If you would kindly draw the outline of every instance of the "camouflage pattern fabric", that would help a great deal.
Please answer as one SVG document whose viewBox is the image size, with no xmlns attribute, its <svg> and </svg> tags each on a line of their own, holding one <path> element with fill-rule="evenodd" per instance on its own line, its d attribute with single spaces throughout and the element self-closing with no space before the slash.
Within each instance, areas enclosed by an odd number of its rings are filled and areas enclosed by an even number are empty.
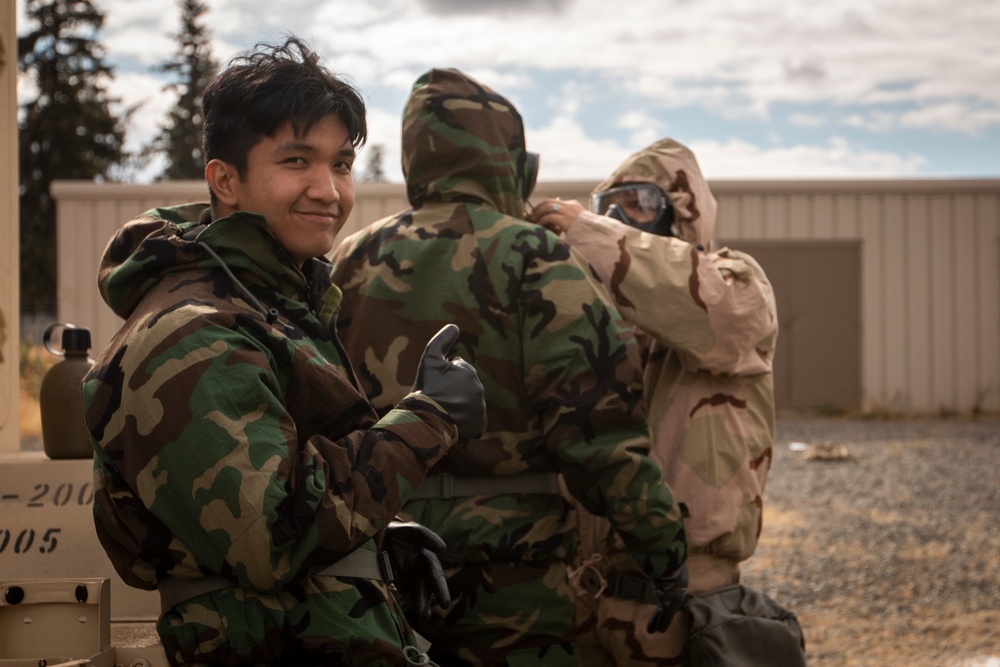
<svg viewBox="0 0 1000 667">
<path fill-rule="evenodd" d="M 576 547 L 573 505 L 559 493 L 519 493 L 519 473 L 560 473 L 569 493 L 592 512 L 607 517 L 641 568 L 657 576 L 677 568 L 686 556 L 680 513 L 658 467 L 648 456 L 648 431 L 642 411 L 636 340 L 587 266 L 554 234 L 522 220 L 525 202 L 525 143 L 522 119 L 507 99 L 456 70 L 432 70 L 417 80 L 403 114 L 403 163 L 411 209 L 377 222 L 345 240 L 334 252 L 334 280 L 345 292 L 338 328 L 370 402 L 381 414 L 402 396 L 420 358 L 419 339 L 451 321 L 463 330 L 454 352 L 474 365 L 486 391 L 488 430 L 481 439 L 458 443 L 431 473 L 509 478 L 509 494 L 410 500 L 403 515 L 435 530 L 449 545 L 443 558 L 454 603 L 417 629 L 434 643 L 430 656 L 442 664 L 507 665 L 577 665 L 573 640 L 573 599 L 566 567 Z"/>
<path fill-rule="evenodd" d="M 106 302 L 126 321 L 84 382 L 87 423 L 95 446 L 95 520 L 99 538 L 118 574 L 131 586 L 152 590 L 166 576 L 194 579 L 214 573 L 232 581 L 235 587 L 195 596 L 161 615 L 156 626 L 171 664 L 272 664 L 397 665 L 403 662 L 403 647 L 412 643 L 412 632 L 385 583 L 375 580 L 309 576 L 356 549 L 374 550 L 373 538 L 387 525 L 427 472 L 457 438 L 457 429 L 436 404 L 419 395 L 404 396 L 380 421 L 358 389 L 345 354 L 330 327 L 341 294 L 330 282 L 327 261 L 306 262 L 309 276 L 298 269 L 258 215 L 240 213 L 212 222 L 194 237 L 193 227 L 209 220 L 206 204 L 151 211 L 123 227 L 110 243 L 100 266 L 99 285 Z M 207 244 L 234 274 L 231 278 L 199 243 Z"/>
<path fill-rule="evenodd" d="M 569 227 L 564 239 L 589 260 L 606 284 L 620 310 L 644 342 L 644 398 L 653 437 L 652 456 L 662 465 L 667 481 L 686 510 L 685 526 L 689 549 L 689 592 L 709 590 L 737 581 L 739 564 L 753 555 L 762 527 L 763 490 L 770 467 L 774 435 L 774 413 L 772 363 L 777 335 L 777 313 L 772 289 L 760 265 L 750 255 L 726 248 L 712 251 L 717 205 L 690 149 L 666 138 L 629 157 L 594 193 L 625 183 L 652 182 L 668 194 L 674 209 L 680 238 L 654 236 L 585 210 Z M 603 519 L 580 515 L 581 545 L 575 574 L 581 642 L 595 648 L 584 653 L 592 665 L 678 664 L 685 634 L 680 616 L 666 634 L 646 634 L 644 619 L 652 606 L 603 594 L 602 585 L 582 585 L 589 574 L 605 584 L 609 569 L 642 577 L 641 569 Z"/>
</svg>

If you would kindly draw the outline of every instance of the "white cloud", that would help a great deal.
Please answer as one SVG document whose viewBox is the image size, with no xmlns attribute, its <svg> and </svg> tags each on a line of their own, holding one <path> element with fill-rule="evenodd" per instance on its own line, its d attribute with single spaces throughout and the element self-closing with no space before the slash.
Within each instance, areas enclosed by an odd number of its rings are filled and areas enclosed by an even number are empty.
<svg viewBox="0 0 1000 667">
<path fill-rule="evenodd" d="M 927 160 L 919 155 L 902 155 L 890 152 L 873 150 L 834 136 L 824 145 L 800 145 L 773 147 L 762 147 L 736 138 L 724 142 L 708 139 L 691 141 L 687 144 L 696 155 L 704 175 L 710 179 L 801 178 L 805 175 L 817 178 L 874 177 L 897 177 L 915 175 Z"/>
<path fill-rule="evenodd" d="M 112 110 L 121 114 L 126 107 L 136 104 L 140 105 L 131 118 L 126 137 L 126 148 L 135 149 L 151 140 L 158 131 L 159 125 L 165 122 L 167 113 L 175 103 L 175 94 L 163 90 L 163 81 L 138 73 L 118 74 L 108 88 L 109 96 L 122 98 L 121 104 Z"/>
<path fill-rule="evenodd" d="M 810 127 L 815 128 L 827 125 L 828 121 L 825 117 L 816 114 L 800 113 L 793 113 L 788 115 L 787 120 L 791 125 L 803 127 Z"/>
<path fill-rule="evenodd" d="M 657 127 L 660 122 L 645 111 L 630 111 L 619 118 L 615 124 L 619 127 L 633 131 L 644 129 L 651 126 Z"/>
<path fill-rule="evenodd" d="M 909 128 L 932 129 L 943 129 L 962 133 L 975 134 L 987 128 L 994 127 L 1000 127 L 1000 107 L 988 108 L 972 108 L 960 103 L 947 103 L 928 106 L 902 114 L 900 121 L 901 126 Z"/>
<path fill-rule="evenodd" d="M 871 132 L 880 133 L 889 131 L 895 129 L 899 124 L 899 119 L 897 114 L 877 111 L 872 112 L 856 113 L 851 113 L 841 118 L 841 124 L 846 126 L 865 130 Z"/>
<path fill-rule="evenodd" d="M 569 118 L 561 117 L 540 128 L 529 128 L 526 132 L 528 149 L 541 154 L 538 181 L 587 180 L 600 180 L 631 153 L 642 145 L 623 146 L 614 141 L 593 139 L 587 135 L 581 127 Z"/>
<path fill-rule="evenodd" d="M 177 44 L 171 36 L 180 30 L 180 11 L 151 11 L 149 6 L 141 2 L 133 3 L 114 3 L 113 11 L 104 6 L 113 3 L 101 3 L 97 6 L 105 11 L 105 22 L 100 37 L 108 55 L 118 59 L 132 61 L 142 68 L 152 68 L 172 56 Z"/>
<path fill-rule="evenodd" d="M 663 136 L 664 124 L 657 118 L 644 111 L 630 111 L 617 119 L 614 124 L 628 131 L 628 141 L 630 145 L 648 145 Z"/>
</svg>

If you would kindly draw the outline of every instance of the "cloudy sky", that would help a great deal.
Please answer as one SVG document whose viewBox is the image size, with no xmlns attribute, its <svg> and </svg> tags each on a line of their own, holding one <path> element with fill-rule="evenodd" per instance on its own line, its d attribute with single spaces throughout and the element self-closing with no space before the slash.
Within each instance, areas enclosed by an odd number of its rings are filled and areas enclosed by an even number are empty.
<svg viewBox="0 0 1000 667">
<path fill-rule="evenodd" d="M 369 145 L 383 145 L 387 178 L 399 182 L 399 115 L 414 79 L 431 67 L 457 67 L 513 100 L 525 119 L 529 148 L 542 154 L 539 180 L 599 180 L 631 152 L 667 135 L 693 148 L 708 178 L 1000 178 L 1000 4 L 994 0 L 542 0 L 206 0 L 215 57 L 222 62 L 258 42 L 275 42 L 290 32 L 308 40 L 335 70 L 348 76 L 362 91 L 369 105 Z M 117 76 L 110 89 L 127 104 L 144 102 L 129 129 L 132 148 L 148 140 L 173 102 L 153 68 L 172 55 L 181 11 L 174 0 L 93 0 L 107 16 L 100 38 Z M 23 0 L 19 0 L 19 32 L 24 32 Z"/>
</svg>

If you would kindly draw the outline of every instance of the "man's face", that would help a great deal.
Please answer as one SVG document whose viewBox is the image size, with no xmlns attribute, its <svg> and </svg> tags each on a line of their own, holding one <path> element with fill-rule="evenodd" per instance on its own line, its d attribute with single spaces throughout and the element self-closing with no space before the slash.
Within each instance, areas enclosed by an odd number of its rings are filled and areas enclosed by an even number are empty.
<svg viewBox="0 0 1000 667">
<path fill-rule="evenodd" d="M 273 137 L 265 137 L 249 151 L 246 173 L 236 185 L 236 209 L 263 215 L 276 238 L 291 255 L 300 268 L 307 259 L 327 254 L 332 249 L 335 238 L 344 225 L 353 207 L 355 196 L 352 169 L 356 154 L 343 122 L 335 116 L 327 116 L 302 136 L 296 137 L 289 122 L 281 126 Z"/>
<path fill-rule="evenodd" d="M 619 204 L 627 215 L 638 224 L 645 224 L 651 222 L 658 213 L 656 209 L 646 205 L 646 202 L 639 200 L 644 199 L 637 191 L 632 190 L 622 196 L 619 202 Z"/>
</svg>

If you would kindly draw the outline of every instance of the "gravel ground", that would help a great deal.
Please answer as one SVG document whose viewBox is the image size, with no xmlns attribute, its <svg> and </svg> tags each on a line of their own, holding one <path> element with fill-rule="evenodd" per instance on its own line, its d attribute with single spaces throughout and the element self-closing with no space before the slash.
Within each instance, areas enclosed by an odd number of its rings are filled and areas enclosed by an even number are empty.
<svg viewBox="0 0 1000 667">
<path fill-rule="evenodd" d="M 778 419 L 773 465 L 765 494 L 764 528 L 757 554 L 744 566 L 744 583 L 766 592 L 797 613 L 806 637 L 809 665 L 818 667 L 1000 667 L 1000 418 L 922 420 L 828 419 L 790 417 Z M 113 639 L 120 645 L 146 645 L 151 626 L 113 626 Z M 22 442 L 23 449 L 42 448 L 39 441 Z"/>
<path fill-rule="evenodd" d="M 774 460 L 766 491 L 764 527 L 758 552 L 744 568 L 744 582 L 768 593 L 797 613 L 805 633 L 810 666 L 1000 667 L 1000 417 L 972 419 L 896 420 L 784 418 L 778 421 Z"/>
</svg>

